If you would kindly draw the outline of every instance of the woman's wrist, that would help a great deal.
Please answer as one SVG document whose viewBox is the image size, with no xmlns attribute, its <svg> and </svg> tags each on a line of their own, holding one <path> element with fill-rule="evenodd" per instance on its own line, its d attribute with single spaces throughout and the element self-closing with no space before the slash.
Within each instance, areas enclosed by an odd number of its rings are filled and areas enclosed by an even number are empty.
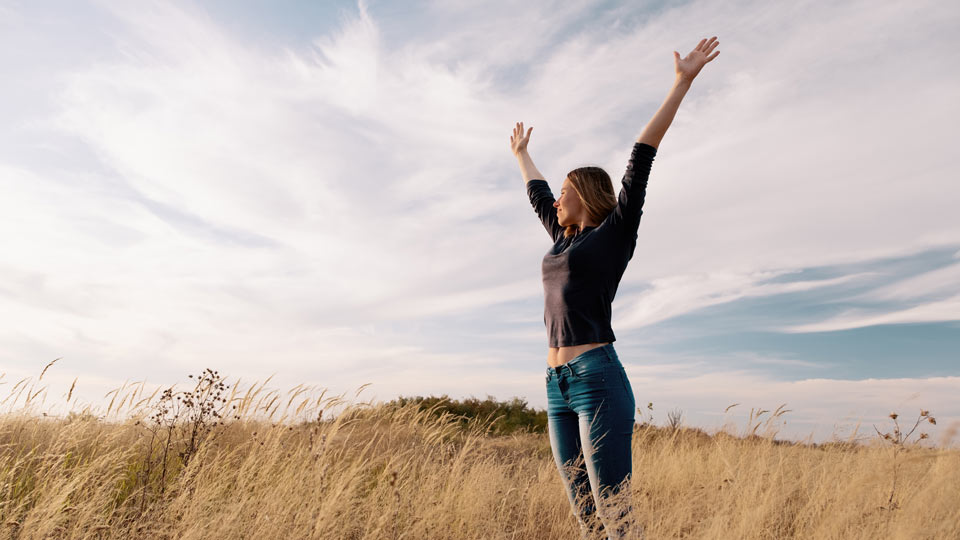
<svg viewBox="0 0 960 540">
<path fill-rule="evenodd" d="M 693 78 L 678 76 L 675 80 L 667 96 L 665 105 L 668 104 L 675 110 L 679 105 L 682 100 L 691 87 Z"/>
<path fill-rule="evenodd" d="M 690 86 L 696 76 L 691 76 L 680 74 L 676 74 L 676 79 L 675 77 L 674 85 L 683 85 Z"/>
</svg>

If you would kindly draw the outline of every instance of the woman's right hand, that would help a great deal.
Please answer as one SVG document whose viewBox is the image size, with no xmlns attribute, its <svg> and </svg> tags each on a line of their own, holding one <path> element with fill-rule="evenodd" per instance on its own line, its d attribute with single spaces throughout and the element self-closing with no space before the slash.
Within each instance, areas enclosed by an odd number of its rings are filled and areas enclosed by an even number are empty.
<svg viewBox="0 0 960 540">
<path fill-rule="evenodd" d="M 520 153 L 526 150 L 530 138 L 530 134 L 532 131 L 532 127 L 529 128 L 525 135 L 524 134 L 523 122 L 518 122 L 516 125 L 510 138 L 511 145 L 511 149 L 515 156 L 519 156 Z"/>
</svg>

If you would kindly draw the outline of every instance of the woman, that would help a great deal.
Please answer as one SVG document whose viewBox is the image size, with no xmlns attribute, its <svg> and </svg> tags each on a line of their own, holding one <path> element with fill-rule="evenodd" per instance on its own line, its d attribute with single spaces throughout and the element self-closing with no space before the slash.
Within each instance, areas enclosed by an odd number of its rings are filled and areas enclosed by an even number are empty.
<svg viewBox="0 0 960 540">
<path fill-rule="evenodd" d="M 660 143 L 690 85 L 703 66 L 718 56 L 716 36 L 702 40 L 684 59 L 674 50 L 676 78 L 667 98 L 636 140 L 618 198 L 614 198 L 612 179 L 599 167 L 581 167 L 570 172 L 563 183 L 559 200 L 555 200 L 546 181 L 534 165 L 527 151 L 532 126 L 524 133 L 523 124 L 518 122 L 510 139 L 512 151 L 517 157 L 532 205 L 555 244 L 542 260 L 546 323 L 549 345 L 546 379 L 548 399 L 548 428 L 554 458 L 584 537 L 592 536 L 602 528 L 612 538 L 624 538 L 632 520 L 629 483 L 632 472 L 631 445 L 634 421 L 635 399 L 628 379 L 612 343 L 615 339 L 611 326 L 611 304 L 624 271 L 634 252 L 650 167 Z M 632 535 L 639 536 L 639 527 L 634 527 Z"/>
</svg>

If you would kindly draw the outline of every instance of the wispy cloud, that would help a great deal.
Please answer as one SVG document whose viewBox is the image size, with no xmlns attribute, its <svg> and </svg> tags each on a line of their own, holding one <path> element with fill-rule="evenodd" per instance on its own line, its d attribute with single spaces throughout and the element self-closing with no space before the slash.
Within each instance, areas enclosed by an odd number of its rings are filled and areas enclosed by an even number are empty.
<svg viewBox="0 0 960 540">
<path fill-rule="evenodd" d="M 949 265 L 926 272 L 873 289 L 859 297 L 865 299 L 895 301 L 914 300 L 924 298 L 935 298 L 960 292 L 960 263 Z"/>
<path fill-rule="evenodd" d="M 860 309 L 848 310 L 836 316 L 820 322 L 807 324 L 781 327 L 779 331 L 790 332 L 817 332 L 834 331 L 875 325 L 917 323 L 960 320 L 960 293 L 944 300 L 929 302 L 913 307 L 879 314 Z"/>
<path fill-rule="evenodd" d="M 803 291 L 845 284 L 860 278 L 864 274 L 853 274 L 830 279 L 798 281 L 779 283 L 761 283 L 766 280 L 786 274 L 786 270 L 745 274 L 723 273 L 707 273 L 688 275 L 678 275 L 651 280 L 651 289 L 623 300 L 620 305 L 627 304 L 618 315 L 619 326 L 624 329 L 637 328 L 657 323 L 675 316 L 692 312 L 710 306 L 732 302 L 744 298 L 769 296 Z"/>
</svg>

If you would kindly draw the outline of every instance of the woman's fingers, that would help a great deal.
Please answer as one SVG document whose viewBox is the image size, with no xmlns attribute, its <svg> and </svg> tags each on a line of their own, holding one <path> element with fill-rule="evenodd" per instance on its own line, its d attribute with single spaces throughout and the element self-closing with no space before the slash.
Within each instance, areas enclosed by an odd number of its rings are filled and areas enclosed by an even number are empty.
<svg viewBox="0 0 960 540">
<path fill-rule="evenodd" d="M 530 127 L 525 138 L 523 128 L 523 123 L 518 121 L 513 129 L 513 132 L 510 138 L 511 147 L 516 147 L 525 143 L 525 139 L 528 139 L 530 131 L 532 131 L 532 127 Z"/>
<path fill-rule="evenodd" d="M 718 46 L 719 42 L 719 40 L 713 41 L 709 48 L 705 52 L 708 56 L 704 62 L 709 62 L 715 58 L 719 54 L 719 50 L 714 52 L 714 49 Z M 715 37 L 711 39 L 716 39 Z M 711 51 L 713 54 L 711 55 Z"/>
<path fill-rule="evenodd" d="M 532 126 L 527 129 L 526 133 L 524 133 L 522 122 L 517 122 L 510 137 L 510 143 L 511 147 L 515 153 L 526 148 L 533 128 Z"/>
<path fill-rule="evenodd" d="M 697 46 L 691 53 L 699 52 L 707 56 L 703 63 L 709 62 L 719 54 L 719 51 L 714 52 L 714 49 L 719 45 L 719 41 L 716 36 L 713 36 L 708 39 L 704 37 Z M 690 58 L 690 54 L 684 59 Z M 675 56 L 679 56 L 676 52 Z"/>
<path fill-rule="evenodd" d="M 709 53 L 709 49 L 716 46 L 718 43 L 716 35 L 708 39 L 706 38 L 702 39 L 694 50 Z"/>
<path fill-rule="evenodd" d="M 513 136 L 519 138 L 524 136 L 523 122 L 518 122 L 515 127 L 513 131 Z M 531 126 L 527 131 L 527 138 L 529 135 L 530 131 L 533 131 Z"/>
</svg>

